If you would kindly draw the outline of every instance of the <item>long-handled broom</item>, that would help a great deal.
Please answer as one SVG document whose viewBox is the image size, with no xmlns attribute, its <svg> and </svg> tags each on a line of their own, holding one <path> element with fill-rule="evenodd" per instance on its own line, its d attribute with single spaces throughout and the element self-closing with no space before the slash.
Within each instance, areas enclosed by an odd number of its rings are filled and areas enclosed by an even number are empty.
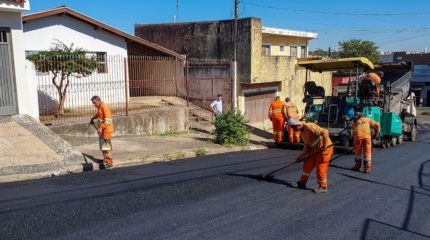
<svg viewBox="0 0 430 240">
<path fill-rule="evenodd" d="M 263 174 L 259 175 L 259 179 L 268 179 L 273 177 L 277 174 L 286 169 L 296 164 L 304 161 L 310 157 L 320 153 L 324 151 L 325 150 L 320 149 L 320 150 L 311 153 L 295 161 L 283 166 L 277 169 L 273 170 L 270 171 Z M 326 147 L 328 148 L 334 147 L 334 145 L 336 144 L 332 144 L 328 146 Z"/>
</svg>

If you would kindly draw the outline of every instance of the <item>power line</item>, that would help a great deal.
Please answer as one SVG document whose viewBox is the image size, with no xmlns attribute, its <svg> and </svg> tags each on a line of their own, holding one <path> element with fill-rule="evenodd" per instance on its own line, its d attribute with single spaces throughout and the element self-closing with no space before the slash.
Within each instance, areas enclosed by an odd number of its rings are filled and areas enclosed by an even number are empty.
<svg viewBox="0 0 430 240">
<path fill-rule="evenodd" d="M 430 15 L 430 12 L 415 12 L 393 13 L 364 13 L 342 12 L 337 12 L 321 11 L 315 10 L 297 9 L 285 8 L 277 7 L 266 5 L 255 3 L 250 2 L 246 1 L 242 1 L 243 3 L 247 5 L 252 6 L 263 8 L 278 10 L 290 12 L 300 12 L 316 14 L 333 15 L 338 15 L 359 16 L 403 16 L 424 15 Z"/>
<path fill-rule="evenodd" d="M 379 44 L 380 45 L 385 45 L 401 42 L 409 40 L 423 37 L 428 36 L 430 36 L 430 33 L 426 33 L 428 34 L 424 34 L 412 37 L 402 39 L 391 41 L 384 42 Z"/>
</svg>

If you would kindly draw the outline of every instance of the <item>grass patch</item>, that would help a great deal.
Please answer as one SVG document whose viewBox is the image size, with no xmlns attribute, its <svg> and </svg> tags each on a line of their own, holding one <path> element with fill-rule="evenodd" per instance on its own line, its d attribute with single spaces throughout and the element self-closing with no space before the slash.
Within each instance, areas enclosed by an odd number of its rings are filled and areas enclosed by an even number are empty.
<svg viewBox="0 0 430 240">
<path fill-rule="evenodd" d="M 177 152 L 179 153 L 176 153 L 174 160 L 182 159 L 186 157 L 186 154 L 182 152 Z"/>
<path fill-rule="evenodd" d="M 200 149 L 196 149 L 195 152 L 196 157 L 204 156 L 208 154 L 208 151 L 207 150 L 203 148 L 198 148 Z"/>
<path fill-rule="evenodd" d="M 166 136 L 164 137 L 173 136 L 177 136 L 179 133 L 175 130 L 169 130 L 163 133 L 156 133 L 153 135 L 160 136 Z"/>
</svg>

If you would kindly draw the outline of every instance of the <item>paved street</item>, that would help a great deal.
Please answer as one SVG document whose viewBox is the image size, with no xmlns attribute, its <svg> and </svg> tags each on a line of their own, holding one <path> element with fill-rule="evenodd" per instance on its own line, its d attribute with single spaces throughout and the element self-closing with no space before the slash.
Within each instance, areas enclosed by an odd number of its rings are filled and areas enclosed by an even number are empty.
<svg viewBox="0 0 430 240">
<path fill-rule="evenodd" d="M 363 239 L 430 239 L 430 132 L 428 126 L 422 126 L 418 142 L 405 144 L 386 150 L 377 149 L 374 153 L 374 171 L 369 175 L 348 170 L 353 164 L 352 156 L 341 157 L 332 163 L 329 173 L 329 194 L 316 195 L 310 190 L 299 190 L 288 187 L 288 183 L 297 179 L 301 172 L 298 164 L 284 174 L 269 182 L 255 180 L 256 175 L 292 160 L 298 155 L 297 151 L 278 149 L 210 156 L 197 159 L 183 160 L 108 171 L 92 172 L 28 182 L 0 185 L 0 239 L 10 240 L 17 239 Z M 309 187 L 316 187 L 315 175 L 310 180 Z"/>
</svg>

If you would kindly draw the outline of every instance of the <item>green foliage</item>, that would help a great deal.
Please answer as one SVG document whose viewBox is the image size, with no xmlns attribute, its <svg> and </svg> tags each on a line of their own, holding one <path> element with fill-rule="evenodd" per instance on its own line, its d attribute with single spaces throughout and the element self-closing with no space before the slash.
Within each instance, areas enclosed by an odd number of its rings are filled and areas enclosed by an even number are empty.
<svg viewBox="0 0 430 240">
<path fill-rule="evenodd" d="M 69 76 L 73 75 L 77 77 L 82 77 L 90 75 L 97 67 L 98 62 L 95 57 L 86 57 L 84 49 L 80 48 L 74 48 L 72 43 L 70 46 L 68 46 L 61 42 L 57 40 L 53 43 L 53 47 L 47 51 L 42 51 L 32 55 L 27 56 L 28 60 L 34 63 L 36 70 L 40 72 L 51 72 L 55 75 L 64 75 Z"/>
<path fill-rule="evenodd" d="M 50 72 L 52 75 L 52 83 L 56 88 L 59 96 L 58 103 L 57 116 L 61 116 L 65 114 L 64 105 L 68 88 L 70 85 L 70 76 L 79 77 L 84 77 L 90 75 L 96 70 L 98 63 L 96 57 L 87 57 L 85 51 L 81 48 L 74 48 L 72 44 L 68 46 L 57 40 L 53 43 L 53 47 L 48 51 L 43 51 L 27 56 L 28 60 L 34 63 L 36 70 L 40 72 Z"/>
<path fill-rule="evenodd" d="M 345 58 L 348 57 L 365 57 L 367 58 L 374 63 L 380 63 L 381 61 L 378 54 L 377 50 L 378 48 L 374 42 L 358 39 L 350 39 L 352 40 L 348 40 L 340 42 L 339 43 L 340 50 L 339 53 L 339 57 Z"/>
<path fill-rule="evenodd" d="M 208 154 L 208 151 L 207 150 L 203 148 L 200 148 L 195 150 L 195 154 L 197 157 L 204 156 Z"/>
<path fill-rule="evenodd" d="M 329 55 L 329 51 L 326 51 L 322 49 L 317 49 L 313 51 L 309 51 L 309 55 L 311 56 L 328 57 Z M 338 57 L 339 52 L 331 51 L 330 55 L 331 55 L 330 57 L 334 58 Z"/>
<path fill-rule="evenodd" d="M 239 112 L 235 113 L 233 110 L 228 110 L 225 114 L 218 116 L 215 121 L 215 132 L 214 130 L 215 138 L 215 142 L 224 145 L 237 145 L 244 146 L 249 143 L 249 131 L 246 125 L 246 121 L 244 116 Z"/>
</svg>

